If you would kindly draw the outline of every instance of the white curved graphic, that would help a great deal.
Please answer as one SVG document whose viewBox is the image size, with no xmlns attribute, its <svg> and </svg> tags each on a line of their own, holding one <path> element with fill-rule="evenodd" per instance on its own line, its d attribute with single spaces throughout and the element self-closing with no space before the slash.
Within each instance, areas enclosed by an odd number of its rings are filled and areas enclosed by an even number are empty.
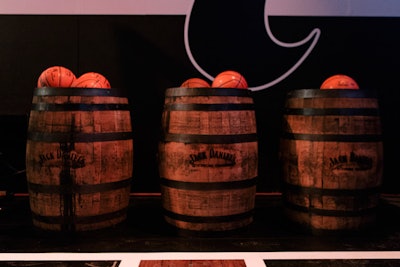
<svg viewBox="0 0 400 267">
<path fill-rule="evenodd" d="M 200 67 L 192 55 L 189 43 L 189 36 L 188 38 L 189 32 L 189 25 L 192 11 L 193 7 L 195 1 L 192 1 L 189 6 L 187 11 L 185 20 L 184 29 L 184 43 L 186 52 L 189 58 L 193 65 L 203 76 L 212 81 L 213 79 L 214 81 L 214 77 L 209 74 L 204 70 Z"/>
<path fill-rule="evenodd" d="M 321 33 L 320 29 L 317 28 L 313 29 L 307 37 L 300 41 L 292 43 L 285 43 L 280 41 L 273 35 L 269 25 L 268 14 L 268 7 L 267 3 L 270 1 L 266 0 L 264 12 L 264 21 L 266 30 L 268 35 L 274 43 L 282 47 L 292 48 L 301 46 L 308 42 L 313 38 L 311 44 L 302 57 L 287 71 L 279 77 L 272 81 L 266 84 L 254 87 L 248 89 L 255 91 L 268 88 L 282 81 L 297 69 L 304 61 L 309 55 L 314 48 L 317 43 Z"/>
<path fill-rule="evenodd" d="M 269 25 L 268 16 L 268 4 L 267 6 L 268 0 L 266 0 L 264 8 L 264 20 L 266 31 L 270 39 L 276 44 L 282 47 L 291 48 L 300 46 L 305 44 L 313 39 L 310 45 L 304 54 L 297 62 L 284 73 L 280 76 L 273 80 L 265 84 L 253 87 L 249 87 L 248 90 L 256 91 L 268 88 L 280 82 L 286 78 L 296 70 L 304 61 L 309 55 L 317 43 L 321 32 L 318 28 L 313 29 L 307 37 L 300 41 L 291 43 L 286 43 L 279 40 L 273 35 Z M 184 42 L 186 51 L 189 58 L 195 68 L 205 77 L 212 81 L 216 77 L 214 77 L 208 73 L 198 64 L 194 58 L 190 48 L 189 39 L 189 24 L 192 10 L 195 0 L 189 7 L 187 13 L 184 26 Z"/>
</svg>

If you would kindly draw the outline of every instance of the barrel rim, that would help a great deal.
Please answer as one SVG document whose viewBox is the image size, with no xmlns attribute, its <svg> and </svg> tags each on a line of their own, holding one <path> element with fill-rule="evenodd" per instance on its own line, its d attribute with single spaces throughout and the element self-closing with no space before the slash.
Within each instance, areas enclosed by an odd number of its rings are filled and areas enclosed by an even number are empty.
<svg viewBox="0 0 400 267">
<path fill-rule="evenodd" d="M 40 87 L 42 88 L 35 87 L 33 93 L 34 96 L 117 96 L 115 97 L 123 96 L 123 90 L 119 88 L 87 88 L 75 87 L 71 88 L 67 87 Z"/>
<path fill-rule="evenodd" d="M 251 90 L 239 88 L 213 88 L 203 87 L 191 88 L 177 87 L 173 87 L 171 88 L 167 88 L 165 94 L 166 97 L 192 96 L 237 96 L 250 97 L 251 95 Z"/>
<path fill-rule="evenodd" d="M 287 92 L 287 98 L 340 98 L 344 97 L 351 98 L 377 98 L 377 90 L 345 89 L 295 89 Z"/>
</svg>

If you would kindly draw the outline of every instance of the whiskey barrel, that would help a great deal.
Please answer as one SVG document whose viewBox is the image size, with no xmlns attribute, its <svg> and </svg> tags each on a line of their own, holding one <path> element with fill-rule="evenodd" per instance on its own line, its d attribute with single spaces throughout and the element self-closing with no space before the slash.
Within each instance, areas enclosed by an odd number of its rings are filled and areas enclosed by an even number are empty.
<svg viewBox="0 0 400 267">
<path fill-rule="evenodd" d="M 127 215 L 133 165 L 133 145 L 130 112 L 127 98 L 121 95 L 120 91 L 116 89 L 74 88 L 51 88 L 43 87 L 34 90 L 29 120 L 26 149 L 26 170 L 30 204 L 34 225 L 40 229 L 55 231 L 86 231 L 110 227 L 125 220 Z"/>
<path fill-rule="evenodd" d="M 162 136 L 159 145 L 159 167 L 162 203 L 165 212 L 164 217 L 169 224 L 180 230 L 186 230 L 198 233 L 221 232 L 242 228 L 253 222 L 253 213 L 256 189 L 256 180 L 258 173 L 258 148 L 256 122 L 253 99 L 248 90 L 229 88 L 178 88 L 166 89 L 164 107 L 162 115 Z"/>
<path fill-rule="evenodd" d="M 281 142 L 279 151 L 282 164 L 282 173 L 284 185 L 283 196 L 285 207 L 285 213 L 290 221 L 313 233 L 325 233 L 333 231 L 355 231 L 369 229 L 375 225 L 379 203 L 383 169 L 383 148 L 381 126 L 378 101 L 375 92 L 359 90 L 337 90 L 303 89 L 288 92 L 284 109 Z"/>
</svg>

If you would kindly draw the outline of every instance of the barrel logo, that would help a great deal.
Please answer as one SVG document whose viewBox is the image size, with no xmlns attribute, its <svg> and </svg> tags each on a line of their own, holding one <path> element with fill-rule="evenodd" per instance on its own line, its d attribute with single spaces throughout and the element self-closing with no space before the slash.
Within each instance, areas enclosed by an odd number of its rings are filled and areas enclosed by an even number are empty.
<svg viewBox="0 0 400 267">
<path fill-rule="evenodd" d="M 78 153 L 77 151 L 73 150 L 67 151 L 63 151 L 62 149 L 58 149 L 54 151 L 49 151 L 43 152 L 38 155 L 38 158 L 40 166 L 45 167 L 43 166 L 52 167 L 61 167 L 66 165 L 67 164 L 70 168 L 74 169 L 81 168 L 85 167 L 85 159 L 84 155 Z"/>
<path fill-rule="evenodd" d="M 330 161 L 330 168 L 335 171 L 335 170 L 354 171 L 363 171 L 372 169 L 373 163 L 373 159 L 370 157 L 363 155 L 361 155 L 357 154 L 353 151 L 346 155 L 347 154 L 341 155 L 337 155 L 339 156 L 332 158 L 331 156 Z"/>
<path fill-rule="evenodd" d="M 215 150 L 212 147 L 210 150 L 206 151 L 201 151 L 196 154 L 190 154 L 189 157 L 189 163 L 194 167 L 217 167 L 234 166 L 236 163 L 236 155 L 232 153 L 223 151 Z"/>
</svg>

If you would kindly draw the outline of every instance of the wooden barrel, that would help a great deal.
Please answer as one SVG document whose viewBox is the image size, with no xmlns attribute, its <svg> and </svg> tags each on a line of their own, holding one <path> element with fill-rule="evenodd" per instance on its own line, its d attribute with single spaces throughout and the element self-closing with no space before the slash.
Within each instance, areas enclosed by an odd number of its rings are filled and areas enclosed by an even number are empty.
<svg viewBox="0 0 400 267">
<path fill-rule="evenodd" d="M 29 120 L 26 151 L 26 170 L 30 204 L 34 225 L 45 230 L 60 231 L 85 231 L 109 227 L 126 220 L 133 166 L 133 145 L 130 112 L 127 98 L 120 96 L 120 91 L 113 89 L 74 88 L 35 88 Z"/>
<path fill-rule="evenodd" d="M 383 146 L 378 101 L 374 92 L 359 90 L 334 90 L 305 89 L 290 91 L 287 95 L 283 117 L 283 127 L 280 148 L 280 159 L 282 163 L 282 172 L 284 185 L 283 196 L 285 207 L 285 213 L 290 220 L 301 227 L 314 233 L 325 233 L 329 232 L 366 230 L 375 225 L 380 196 L 380 187 L 382 182 L 383 164 Z"/>
<path fill-rule="evenodd" d="M 179 229 L 194 233 L 218 232 L 242 228 L 252 222 L 256 188 L 256 180 L 258 173 L 258 146 L 255 114 L 253 100 L 248 90 L 228 88 L 170 88 L 166 90 L 164 109 L 162 115 L 162 139 L 159 143 L 159 169 L 161 181 L 162 204 L 165 211 L 164 217 L 168 223 Z"/>
</svg>

